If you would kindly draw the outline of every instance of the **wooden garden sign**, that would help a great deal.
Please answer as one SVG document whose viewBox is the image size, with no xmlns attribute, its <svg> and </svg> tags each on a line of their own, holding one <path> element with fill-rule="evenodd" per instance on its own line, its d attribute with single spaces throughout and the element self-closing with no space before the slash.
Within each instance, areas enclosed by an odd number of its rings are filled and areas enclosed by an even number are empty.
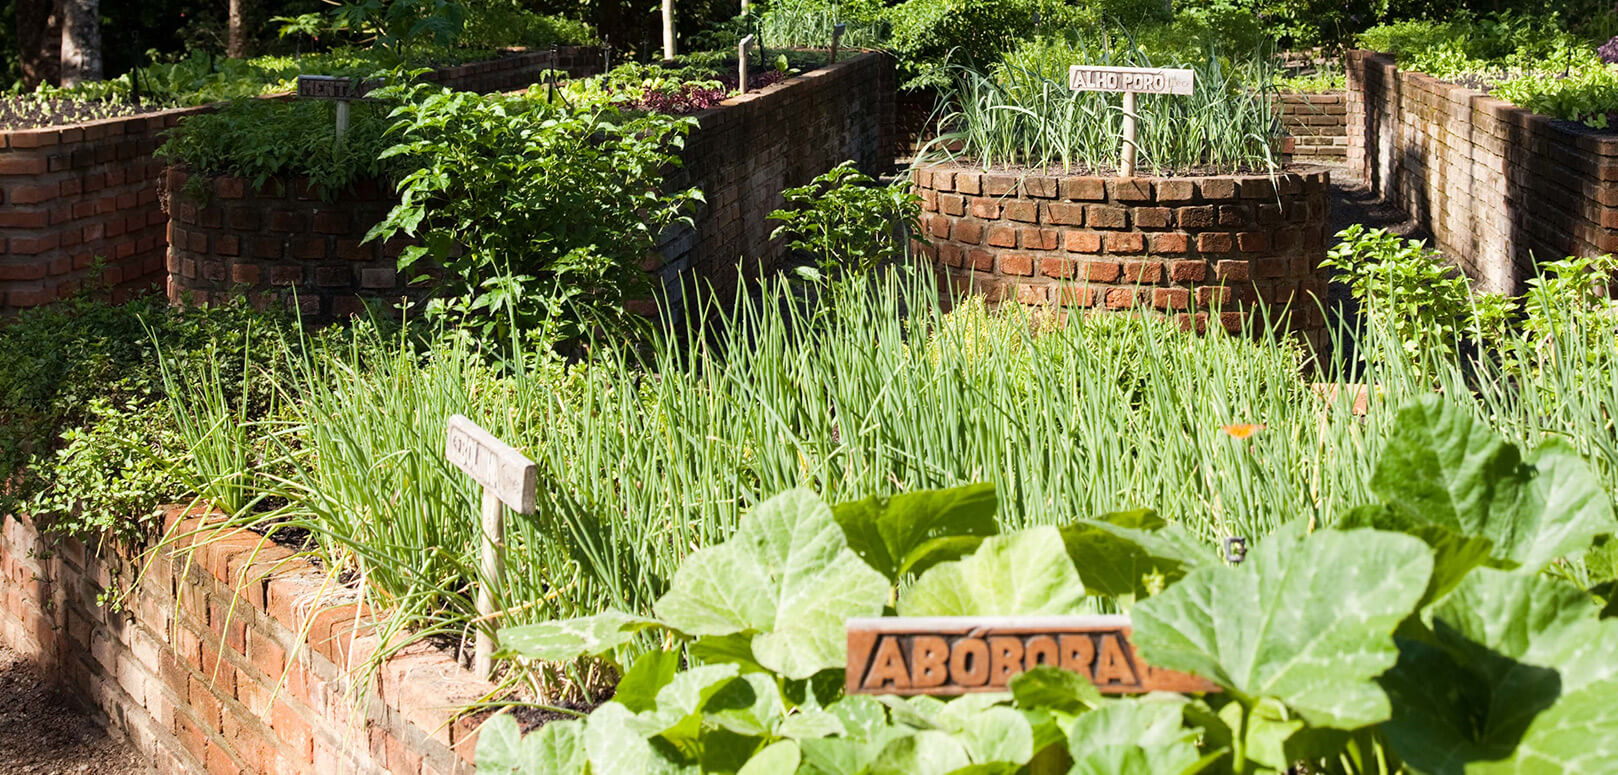
<svg viewBox="0 0 1618 775">
<path fill-rule="evenodd" d="M 309 75 L 299 75 L 297 81 L 296 94 L 299 99 L 323 99 L 336 101 L 336 141 L 340 145 L 349 124 L 350 102 L 364 97 L 381 83 L 377 81 L 362 81 L 343 76 Z"/>
<path fill-rule="evenodd" d="M 1130 642 L 1131 622 L 1127 616 L 963 617 L 895 617 L 850 619 L 847 623 L 846 694 L 955 695 L 974 692 L 1005 691 L 1010 677 L 1039 665 L 1049 665 L 1080 673 L 1104 693 L 1127 694 L 1155 691 L 1194 692 L 1219 691 L 1219 686 L 1192 675 L 1150 667 L 1139 658 Z"/>
<path fill-rule="evenodd" d="M 485 582 L 478 587 L 477 606 L 479 617 L 490 629 L 495 611 L 493 587 L 503 580 L 504 507 L 508 506 L 520 514 L 534 513 L 537 466 L 523 455 L 462 415 L 455 415 L 448 421 L 445 453 L 447 461 L 469 474 L 482 488 L 481 527 L 481 568 Z M 481 678 L 488 678 L 492 670 L 492 657 L 497 645 L 488 628 L 478 628 L 474 654 L 474 669 Z"/>
<path fill-rule="evenodd" d="M 1103 66 L 1073 65 L 1069 73 L 1070 88 L 1075 91 L 1123 92 L 1123 111 L 1124 115 L 1120 177 L 1133 176 L 1137 147 L 1136 142 L 1137 94 L 1191 95 L 1194 91 L 1194 72 L 1186 69 L 1113 67 Z"/>
</svg>

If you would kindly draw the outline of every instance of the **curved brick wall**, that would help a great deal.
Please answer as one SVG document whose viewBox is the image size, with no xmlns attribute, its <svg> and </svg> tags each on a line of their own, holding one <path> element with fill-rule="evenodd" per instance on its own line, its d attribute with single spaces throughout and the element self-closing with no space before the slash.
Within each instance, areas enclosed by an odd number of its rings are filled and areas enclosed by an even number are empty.
<svg viewBox="0 0 1618 775">
<path fill-rule="evenodd" d="M 1318 265 L 1324 257 L 1328 210 L 1326 170 L 1304 166 L 1275 176 L 1223 176 L 1188 178 L 1112 178 L 1026 174 L 942 165 L 913 170 L 912 180 L 923 201 L 922 225 L 928 242 L 919 249 L 947 271 L 957 289 L 984 293 L 991 299 L 1084 308 L 1159 309 L 1200 330 L 1213 314 L 1226 329 L 1239 329 L 1245 311 L 1260 300 L 1275 309 L 1292 303 L 1290 327 L 1318 345 L 1325 325 L 1316 299 L 1324 299 L 1327 275 Z"/>
<path fill-rule="evenodd" d="M 312 317 L 335 317 L 363 311 L 362 298 L 395 301 L 409 293 L 395 267 L 403 241 L 361 243 L 366 234 L 398 200 L 374 180 L 364 180 L 329 203 L 321 200 L 302 179 L 273 179 L 256 191 L 248 180 L 232 177 L 209 177 L 196 184 L 185 169 L 169 168 L 162 198 L 169 215 L 167 292 L 173 302 L 209 303 L 244 294 L 255 305 L 292 303 L 294 288 L 301 313 Z"/>
</svg>

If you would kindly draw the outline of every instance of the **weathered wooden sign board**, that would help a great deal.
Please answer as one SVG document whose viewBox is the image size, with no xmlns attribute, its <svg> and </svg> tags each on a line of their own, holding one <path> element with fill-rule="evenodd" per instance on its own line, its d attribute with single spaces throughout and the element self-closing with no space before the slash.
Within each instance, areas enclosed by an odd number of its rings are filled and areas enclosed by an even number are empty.
<svg viewBox="0 0 1618 775">
<path fill-rule="evenodd" d="M 466 472 L 489 493 L 518 513 L 531 514 L 535 507 L 534 495 L 537 478 L 537 466 L 520 453 L 462 415 L 454 415 L 448 422 L 445 454 L 448 461 Z"/>
<path fill-rule="evenodd" d="M 846 692 L 850 694 L 947 695 L 1005 690 L 1012 676 L 1042 664 L 1080 673 L 1104 693 L 1121 694 L 1155 691 L 1194 692 L 1219 691 L 1219 686 L 1190 674 L 1153 668 L 1140 660 L 1129 639 L 1132 624 L 1127 616 L 1064 616 L 1056 617 L 897 617 L 849 619 L 846 626 L 847 640 Z"/>
<path fill-rule="evenodd" d="M 369 80 L 363 81 L 345 76 L 299 75 L 297 81 L 296 97 L 309 99 L 348 100 L 364 99 L 367 94 L 380 86 L 381 82 L 377 80 Z"/>
<path fill-rule="evenodd" d="M 1107 66 L 1074 65 L 1070 68 L 1069 79 L 1070 89 L 1079 91 L 1121 92 L 1123 96 L 1122 145 L 1119 174 L 1123 177 L 1133 176 L 1137 152 L 1137 95 L 1141 93 L 1155 94 L 1188 95 L 1194 93 L 1194 72 L 1186 69 L 1113 67 Z"/>
<path fill-rule="evenodd" d="M 1133 68 L 1102 66 L 1072 65 L 1069 74 L 1070 89 L 1078 91 L 1127 92 L 1151 94 L 1191 95 L 1194 90 L 1194 71 L 1186 69 L 1152 68 Z"/>
<path fill-rule="evenodd" d="M 522 514 L 534 513 L 537 466 L 523 455 L 462 415 L 454 415 L 447 423 L 445 454 L 447 461 L 469 474 L 482 488 L 480 565 L 483 579 L 478 586 L 477 607 L 479 619 L 486 624 L 478 630 L 474 652 L 474 669 L 480 677 L 487 678 L 492 674 L 492 656 L 497 646 L 492 630 L 496 611 L 493 586 L 503 584 L 504 505 Z"/>
</svg>

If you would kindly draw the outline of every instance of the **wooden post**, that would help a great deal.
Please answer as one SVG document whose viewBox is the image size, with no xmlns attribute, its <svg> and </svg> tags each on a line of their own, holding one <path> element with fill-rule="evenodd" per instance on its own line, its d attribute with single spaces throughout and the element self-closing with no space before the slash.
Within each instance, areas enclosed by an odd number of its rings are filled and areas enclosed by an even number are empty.
<svg viewBox="0 0 1618 775">
<path fill-rule="evenodd" d="M 480 580 L 476 600 L 479 623 L 476 634 L 473 664 L 478 677 L 488 679 L 492 674 L 494 652 L 498 649 L 496 596 L 504 578 L 504 507 L 508 506 L 519 513 L 530 514 L 534 512 L 537 465 L 462 415 L 454 415 L 447 424 L 445 455 L 447 460 L 467 473 L 483 488 L 479 523 L 480 543 Z"/>
<path fill-rule="evenodd" d="M 485 488 L 482 492 L 480 566 L 485 583 L 478 586 L 476 605 L 479 618 L 485 625 L 477 629 L 474 656 L 474 670 L 479 677 L 487 679 L 492 675 L 492 656 L 498 645 L 493 634 L 493 617 L 496 612 L 493 580 L 503 580 L 504 574 L 503 548 L 504 544 L 504 507 L 498 495 L 493 490 Z"/>
<path fill-rule="evenodd" d="M 1191 95 L 1194 89 L 1194 71 L 1184 69 L 1111 67 L 1105 66 L 1073 65 L 1070 69 L 1070 88 L 1076 91 L 1097 91 L 1123 94 L 1123 110 L 1122 141 L 1119 172 L 1122 177 L 1134 176 L 1138 146 L 1137 138 L 1138 94 L 1158 94 Z"/>
<path fill-rule="evenodd" d="M 336 144 L 341 146 L 350 122 L 350 108 L 348 99 L 337 100 L 335 111 L 335 132 Z"/>
<path fill-rule="evenodd" d="M 751 34 L 741 39 L 738 49 L 739 93 L 744 94 L 748 92 L 749 69 L 748 56 L 748 51 L 756 36 Z"/>
<path fill-rule="evenodd" d="M 831 41 L 831 46 L 829 59 L 831 64 L 835 64 L 837 61 L 841 38 L 846 30 L 846 23 L 838 23 L 834 26 Z"/>
<path fill-rule="evenodd" d="M 1132 91 L 1125 91 L 1123 95 L 1123 116 L 1121 157 L 1119 173 L 1121 177 L 1133 177 L 1135 168 L 1137 145 L 1137 94 Z"/>
</svg>

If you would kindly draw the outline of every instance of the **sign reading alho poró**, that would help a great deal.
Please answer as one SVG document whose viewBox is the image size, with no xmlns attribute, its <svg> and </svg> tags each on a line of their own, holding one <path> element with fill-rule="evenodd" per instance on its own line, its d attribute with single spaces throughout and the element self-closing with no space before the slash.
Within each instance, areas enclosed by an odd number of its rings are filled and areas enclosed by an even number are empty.
<svg viewBox="0 0 1618 775">
<path fill-rule="evenodd" d="M 1123 694 L 1156 691 L 1195 692 L 1218 691 L 1218 686 L 1193 675 L 1154 668 L 1141 661 L 1129 640 L 1131 622 L 1126 616 L 1066 616 L 1058 617 L 902 617 L 851 619 L 847 624 L 846 692 L 850 694 L 948 695 L 1005 690 L 1012 676 L 1043 664 L 1079 673 L 1105 693 Z"/>
</svg>

